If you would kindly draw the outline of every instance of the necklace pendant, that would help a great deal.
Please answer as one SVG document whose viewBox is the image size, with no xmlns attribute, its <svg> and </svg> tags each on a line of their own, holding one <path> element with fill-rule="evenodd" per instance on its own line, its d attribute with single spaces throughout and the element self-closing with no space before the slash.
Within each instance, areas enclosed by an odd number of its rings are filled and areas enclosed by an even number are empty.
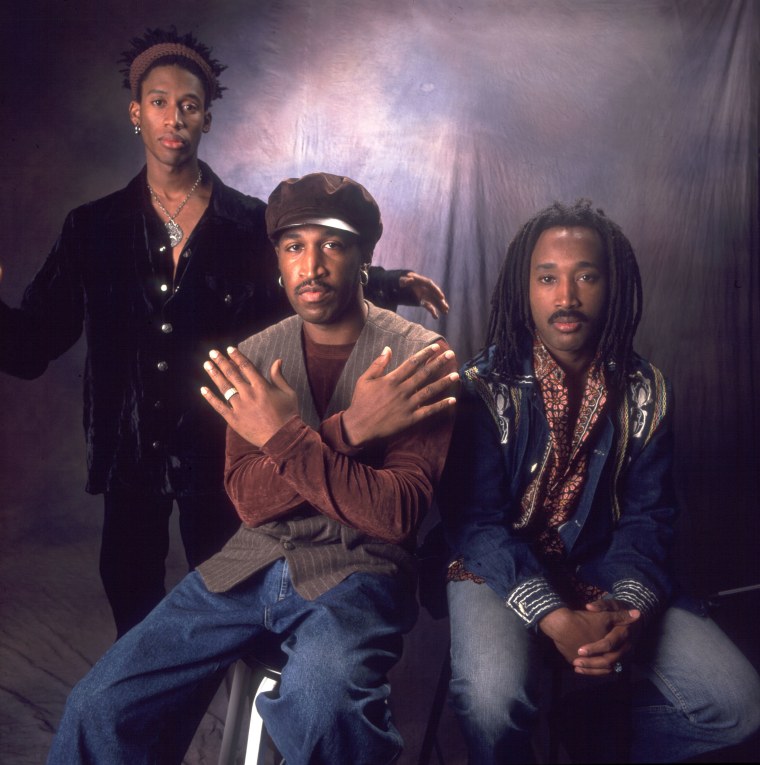
<svg viewBox="0 0 760 765">
<path fill-rule="evenodd" d="M 174 247 L 182 241 L 184 234 L 180 226 L 175 221 L 171 219 L 164 224 L 169 236 L 171 246 Z"/>
</svg>

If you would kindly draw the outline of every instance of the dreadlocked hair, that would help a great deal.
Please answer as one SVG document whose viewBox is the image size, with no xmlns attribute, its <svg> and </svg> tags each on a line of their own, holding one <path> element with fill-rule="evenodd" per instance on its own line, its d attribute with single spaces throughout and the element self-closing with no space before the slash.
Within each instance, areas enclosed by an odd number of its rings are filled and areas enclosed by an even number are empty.
<svg viewBox="0 0 760 765">
<path fill-rule="evenodd" d="M 633 356 L 633 339 L 641 317 L 642 295 L 641 279 L 633 248 L 619 226 L 609 219 L 601 209 L 593 209 L 591 200 L 579 199 L 570 207 L 557 202 L 538 213 L 522 227 L 510 244 L 492 295 L 486 346 L 495 345 L 494 368 L 496 372 L 513 378 L 522 374 L 521 359 L 532 347 L 534 327 L 529 302 L 529 284 L 531 256 L 541 232 L 554 227 L 583 227 L 595 230 L 600 236 L 608 266 L 609 293 L 606 317 L 598 345 L 601 357 L 607 364 L 608 379 L 611 385 L 618 388 L 623 384 Z"/>
<path fill-rule="evenodd" d="M 117 63 L 126 65 L 118 71 L 124 76 L 123 86 L 132 91 L 133 83 L 129 76 L 133 62 L 144 52 L 157 45 L 172 43 L 184 46 L 197 55 L 200 63 L 184 56 L 169 54 L 156 59 L 139 76 L 139 86 L 150 71 L 157 66 L 161 66 L 177 64 L 195 74 L 205 84 L 206 96 L 206 108 L 212 100 L 222 98 L 222 92 L 227 89 L 219 84 L 218 77 L 228 67 L 211 57 L 212 50 L 201 42 L 190 32 L 183 35 L 178 34 L 174 25 L 166 29 L 147 29 L 143 37 L 135 37 L 130 40 L 130 49 L 123 52 Z"/>
</svg>

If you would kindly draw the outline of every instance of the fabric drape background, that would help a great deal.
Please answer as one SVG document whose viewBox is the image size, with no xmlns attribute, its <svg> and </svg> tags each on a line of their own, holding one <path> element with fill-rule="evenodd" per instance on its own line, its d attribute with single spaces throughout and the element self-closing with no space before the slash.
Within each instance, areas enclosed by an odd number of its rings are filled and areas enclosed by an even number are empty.
<svg viewBox="0 0 760 765">
<path fill-rule="evenodd" d="M 199 153 L 227 183 L 264 199 L 282 178 L 319 170 L 346 174 L 362 182 L 380 202 L 385 228 L 374 261 L 387 267 L 408 267 L 434 278 L 448 294 L 452 312 L 437 323 L 421 309 L 402 309 L 403 315 L 444 332 L 463 363 L 483 341 L 492 286 L 509 241 L 521 223 L 549 202 L 589 197 L 622 227 L 638 252 L 646 300 L 636 348 L 672 378 L 677 396 L 677 481 L 684 508 L 678 554 L 678 572 L 702 594 L 760 582 L 758 431 L 760 415 L 758 206 L 758 4 L 752 0 L 355 0 L 193 0 L 176 4 L 98 0 L 50 3 L 29 0 L 0 9 L 2 119 L 0 205 L 0 297 L 15 306 L 59 232 L 67 210 L 123 186 L 142 165 L 142 142 L 133 135 L 117 60 L 130 38 L 158 25 L 194 32 L 228 68 L 221 79 L 228 89 L 213 108 L 213 125 Z M 66 694 L 114 638 L 96 570 L 102 502 L 84 494 L 84 444 L 81 429 L 82 341 L 35 382 L 0 379 L 0 761 L 22 765 L 42 762 Z M 414 762 L 445 643 L 445 624 L 423 615 L 394 679 L 396 717 L 408 743 L 404 762 Z M 224 709 L 220 700 L 204 722 L 187 762 L 214 763 Z M 183 561 L 177 544 L 172 551 L 170 582 L 183 574 Z M 757 621 L 749 619 L 738 639 L 758 644 Z M 455 724 L 441 732 L 452 753 L 457 749 Z"/>
</svg>

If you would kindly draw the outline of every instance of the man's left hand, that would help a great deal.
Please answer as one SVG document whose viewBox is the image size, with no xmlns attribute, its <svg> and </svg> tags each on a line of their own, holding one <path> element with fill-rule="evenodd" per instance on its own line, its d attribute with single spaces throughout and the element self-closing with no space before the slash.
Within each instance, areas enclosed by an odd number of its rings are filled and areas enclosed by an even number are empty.
<svg viewBox="0 0 760 765">
<path fill-rule="evenodd" d="M 204 362 L 204 367 L 227 403 L 213 395 L 208 388 L 201 388 L 201 393 L 209 404 L 224 418 L 228 425 L 243 438 L 258 447 L 265 443 L 292 417 L 298 414 L 297 396 L 282 376 L 280 359 L 275 361 L 270 370 L 271 383 L 265 379 L 247 357 L 235 348 L 228 348 L 229 358 L 215 350 L 210 351 L 211 361 Z"/>
<path fill-rule="evenodd" d="M 432 279 L 411 271 L 398 279 L 400 289 L 415 297 L 417 304 L 424 308 L 437 320 L 441 314 L 447 314 L 450 309 L 443 291 Z"/>
<path fill-rule="evenodd" d="M 387 346 L 357 381 L 350 406 L 343 412 L 342 423 L 345 437 L 348 443 L 354 446 L 363 446 L 374 440 L 395 435 L 429 417 L 451 407 L 456 401 L 454 394 L 459 376 L 457 371 L 445 371 L 456 365 L 454 352 L 448 349 L 442 353 L 439 343 L 433 343 L 412 355 L 390 373 L 384 373 L 393 355 Z"/>
</svg>

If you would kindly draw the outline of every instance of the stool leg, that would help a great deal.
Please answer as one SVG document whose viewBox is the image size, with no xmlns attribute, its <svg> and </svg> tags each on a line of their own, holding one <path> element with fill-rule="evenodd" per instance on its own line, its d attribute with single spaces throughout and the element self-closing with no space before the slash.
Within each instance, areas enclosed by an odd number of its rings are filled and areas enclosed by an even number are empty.
<svg viewBox="0 0 760 765">
<path fill-rule="evenodd" d="M 440 672 L 430 711 L 417 765 L 428 765 L 432 751 L 436 741 L 436 734 L 447 696 L 451 670 L 449 653 L 447 650 Z"/>
<path fill-rule="evenodd" d="M 255 701 L 259 694 L 272 690 L 278 686 L 278 680 L 266 674 L 260 681 L 251 703 L 251 711 L 245 759 L 244 761 L 245 765 L 263 765 L 264 757 L 266 753 L 262 745 L 264 730 L 263 721 L 256 710 Z"/>
<path fill-rule="evenodd" d="M 235 765 L 236 753 L 241 732 L 243 727 L 246 710 L 249 704 L 248 697 L 250 696 L 254 672 L 244 661 L 238 661 L 235 666 L 229 698 L 218 765 Z"/>
<path fill-rule="evenodd" d="M 560 742 L 559 726 L 559 716 L 561 708 L 562 680 L 562 671 L 559 667 L 552 668 L 551 681 L 551 696 L 549 716 L 549 721 L 548 762 L 553 763 L 558 762 Z"/>
</svg>

